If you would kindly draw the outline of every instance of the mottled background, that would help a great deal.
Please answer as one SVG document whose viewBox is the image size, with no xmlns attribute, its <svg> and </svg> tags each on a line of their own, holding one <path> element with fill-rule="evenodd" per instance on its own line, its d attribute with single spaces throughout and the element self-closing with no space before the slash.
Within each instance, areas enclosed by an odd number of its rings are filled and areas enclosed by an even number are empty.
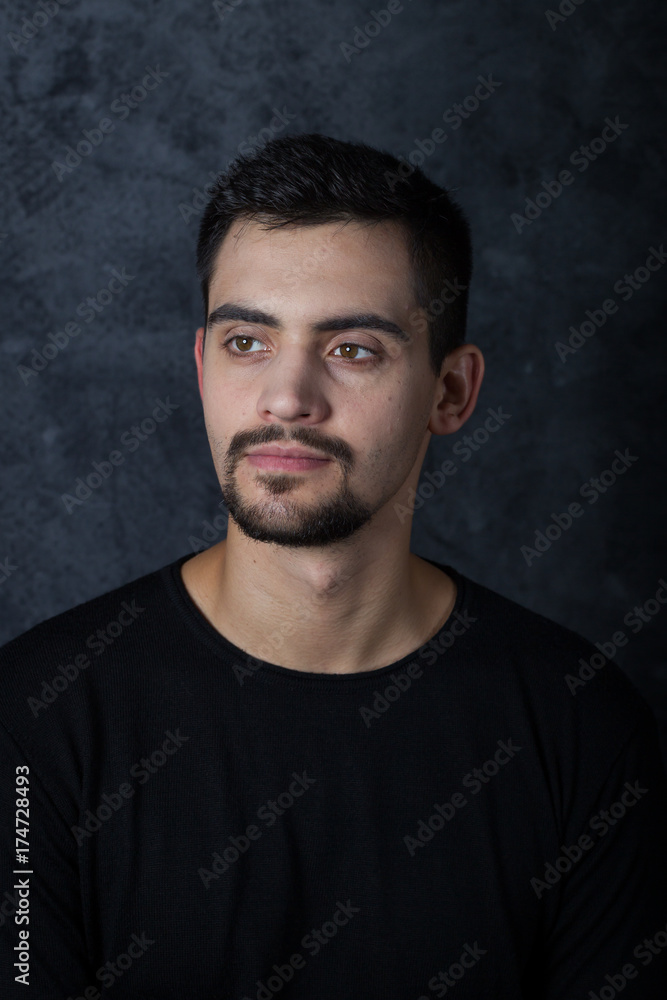
<svg viewBox="0 0 667 1000">
<path fill-rule="evenodd" d="M 422 166 L 433 179 L 453 189 L 471 219 L 476 250 L 469 337 L 485 354 L 487 370 L 476 412 L 457 437 L 433 438 L 424 471 L 452 456 L 459 469 L 415 514 L 413 548 L 602 643 L 620 629 L 629 637 L 616 659 L 649 701 L 660 723 L 667 752 L 667 669 L 664 640 L 667 611 L 655 602 L 634 634 L 625 615 L 653 598 L 667 572 L 664 543 L 664 267 L 623 300 L 613 286 L 644 263 L 665 233 L 663 147 L 665 4 L 565 0 L 558 21 L 538 2 L 407 1 L 369 42 L 360 32 L 386 4 L 238 0 L 233 4 L 73 0 L 67 4 L 20 0 L 2 7 L 3 187 L 0 250 L 3 285 L 2 398 L 1 642 L 40 621 L 166 563 L 223 533 L 204 526 L 219 514 L 219 492 L 205 434 L 191 348 L 201 308 L 194 270 L 194 249 L 205 184 L 237 155 L 279 133 L 313 131 L 370 143 L 407 158 L 440 127 L 448 138 L 426 155 Z M 541 556 L 526 558 L 521 549 L 575 500 L 585 511 Z M 85 502 L 67 510 L 62 497 L 116 449 L 125 459 Z M 610 297 L 619 308 L 577 351 L 560 360 L 557 345 Z M 625 473 L 592 505 L 579 494 L 582 484 L 609 468 L 616 449 L 637 456 Z M 569 168 L 575 179 L 529 225 L 511 220 L 561 171 Z M 467 461 L 452 448 L 485 420 L 489 407 L 511 415 Z M 606 116 L 628 127 L 582 172 L 569 156 L 602 133 Z M 125 432 L 150 417 L 158 399 L 177 406 L 132 452 Z M 500 85 L 460 123 L 447 111 L 473 94 L 480 75 Z M 160 81 L 123 120 L 112 106 L 140 83 L 150 68 Z M 106 116 L 115 124 L 79 163 L 64 158 Z M 36 372 L 38 354 L 59 333 L 64 346 Z M 88 323 L 76 309 L 91 295 L 101 308 Z M 116 294 L 105 293 L 114 269 L 127 277 Z M 61 331 L 75 321 L 82 331 L 72 339 Z"/>
</svg>

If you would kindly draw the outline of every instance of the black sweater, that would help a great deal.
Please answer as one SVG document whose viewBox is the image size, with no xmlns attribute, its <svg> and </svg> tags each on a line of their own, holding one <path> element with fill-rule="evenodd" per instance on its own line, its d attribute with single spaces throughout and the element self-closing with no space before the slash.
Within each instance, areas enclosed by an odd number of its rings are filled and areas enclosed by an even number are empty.
<svg viewBox="0 0 667 1000">
<path fill-rule="evenodd" d="M 390 666 L 353 674 L 321 674 L 312 662 L 304 672 L 254 660 L 212 628 L 191 601 L 179 574 L 186 557 L 40 624 L 0 649 L 0 997 L 216 1000 L 422 1000 L 453 995 L 458 1000 L 607 1000 L 621 992 L 627 1000 L 663 1000 L 667 994 L 667 786 L 653 714 L 633 684 L 586 639 L 444 566 L 459 586 L 455 609 L 432 641 Z"/>
</svg>

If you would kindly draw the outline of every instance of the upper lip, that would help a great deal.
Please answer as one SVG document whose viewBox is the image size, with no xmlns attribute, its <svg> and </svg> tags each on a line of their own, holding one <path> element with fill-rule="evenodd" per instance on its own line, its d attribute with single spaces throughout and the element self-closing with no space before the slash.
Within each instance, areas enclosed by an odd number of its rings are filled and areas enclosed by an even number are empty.
<svg viewBox="0 0 667 1000">
<path fill-rule="evenodd" d="M 307 458 L 323 460 L 327 460 L 328 456 L 304 448 L 296 447 L 286 447 L 276 444 L 267 444 L 247 453 L 253 455 L 277 456 L 283 458 Z"/>
</svg>

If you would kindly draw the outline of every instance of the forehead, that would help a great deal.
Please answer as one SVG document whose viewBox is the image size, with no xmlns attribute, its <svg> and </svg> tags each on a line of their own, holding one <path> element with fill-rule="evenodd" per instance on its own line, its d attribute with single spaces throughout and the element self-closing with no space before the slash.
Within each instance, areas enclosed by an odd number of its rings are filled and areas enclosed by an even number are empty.
<svg viewBox="0 0 667 1000">
<path fill-rule="evenodd" d="M 249 294 L 289 288 L 302 294 L 345 294 L 346 290 L 372 298 L 383 297 L 385 301 L 398 300 L 405 309 L 414 306 L 412 276 L 406 232 L 400 224 L 390 221 L 370 225 L 356 221 L 327 223 L 307 226 L 295 224 L 267 231 L 257 220 L 237 219 L 232 225 L 216 255 L 210 285 L 211 296 L 232 290 Z"/>
</svg>

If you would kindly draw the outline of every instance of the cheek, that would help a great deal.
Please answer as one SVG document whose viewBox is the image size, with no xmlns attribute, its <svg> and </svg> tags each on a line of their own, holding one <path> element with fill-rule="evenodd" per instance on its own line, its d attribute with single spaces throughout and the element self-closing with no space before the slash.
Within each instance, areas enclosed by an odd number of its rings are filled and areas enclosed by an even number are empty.
<svg viewBox="0 0 667 1000">
<path fill-rule="evenodd" d="M 384 400 L 381 407 L 375 407 L 360 426 L 364 427 L 364 439 L 368 448 L 367 455 L 369 464 L 378 470 L 382 478 L 392 480 L 410 471 L 422 441 L 424 433 L 415 417 L 415 412 L 406 401 L 400 402 L 390 398 Z"/>
<path fill-rule="evenodd" d="M 383 404 L 381 419 L 377 421 L 380 433 L 394 451 L 413 450 L 423 436 L 422 421 L 422 412 L 424 408 L 424 393 L 420 395 L 391 397 Z"/>
<path fill-rule="evenodd" d="M 219 435 L 223 434 L 230 438 L 238 429 L 247 429 L 249 425 L 249 418 L 251 414 L 251 408 L 248 403 L 247 394 L 237 391 L 228 384 L 223 384 L 213 379 L 204 380 L 203 399 L 203 407 L 206 424 Z"/>
</svg>

